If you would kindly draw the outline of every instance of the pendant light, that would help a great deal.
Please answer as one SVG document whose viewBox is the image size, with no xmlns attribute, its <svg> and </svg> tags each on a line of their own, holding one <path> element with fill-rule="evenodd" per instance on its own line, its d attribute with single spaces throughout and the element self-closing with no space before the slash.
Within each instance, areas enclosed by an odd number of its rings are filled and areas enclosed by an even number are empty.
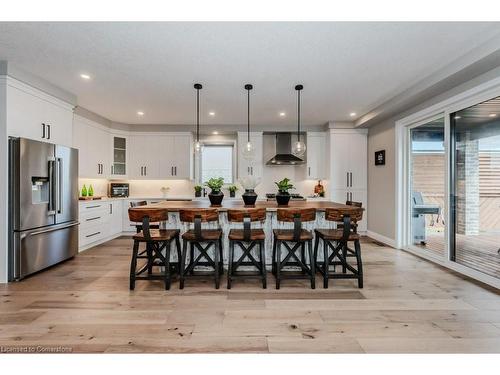
<svg viewBox="0 0 500 375">
<path fill-rule="evenodd" d="M 297 98 L 297 132 L 297 140 L 294 144 L 292 148 L 292 153 L 296 156 L 298 157 L 303 156 L 306 150 L 306 146 L 305 144 L 302 140 L 301 142 L 300 133 L 300 93 L 303 88 L 303 85 L 297 85 L 296 84 L 295 89 L 296 90 L 298 95 Z"/>
<path fill-rule="evenodd" d="M 252 84 L 247 84 L 243 87 L 247 90 L 247 142 L 245 146 L 243 147 L 242 152 L 242 156 L 247 160 L 253 160 L 255 157 L 255 149 L 253 144 L 251 143 L 250 138 L 250 92 L 253 88 Z"/>
<path fill-rule="evenodd" d="M 197 115 L 196 124 L 196 138 L 194 146 L 195 153 L 199 153 L 201 149 L 201 144 L 199 140 L 199 111 L 199 92 L 202 88 L 202 84 L 197 83 L 193 85 L 196 90 L 196 111 Z"/>
</svg>

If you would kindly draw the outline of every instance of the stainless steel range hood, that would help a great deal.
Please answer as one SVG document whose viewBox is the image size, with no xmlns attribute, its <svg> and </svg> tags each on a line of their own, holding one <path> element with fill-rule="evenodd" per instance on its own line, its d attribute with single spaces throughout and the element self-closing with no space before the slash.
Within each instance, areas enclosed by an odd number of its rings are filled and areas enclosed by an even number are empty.
<svg viewBox="0 0 500 375">
<path fill-rule="evenodd" d="M 304 160 L 292 154 L 291 150 L 293 145 L 291 144 L 292 138 L 292 134 L 288 132 L 289 133 L 276 133 L 276 148 L 275 155 L 265 164 L 270 165 L 298 165 L 306 163 Z"/>
</svg>

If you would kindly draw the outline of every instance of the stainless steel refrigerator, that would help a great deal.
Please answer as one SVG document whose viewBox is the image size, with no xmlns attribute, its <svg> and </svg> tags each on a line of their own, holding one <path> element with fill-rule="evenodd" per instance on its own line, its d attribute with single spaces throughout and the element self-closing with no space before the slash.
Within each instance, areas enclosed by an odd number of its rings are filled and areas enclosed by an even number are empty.
<svg viewBox="0 0 500 375">
<path fill-rule="evenodd" d="M 78 149 L 21 138 L 9 138 L 9 281 L 20 280 L 26 276 L 72 257 L 78 253 Z"/>
</svg>

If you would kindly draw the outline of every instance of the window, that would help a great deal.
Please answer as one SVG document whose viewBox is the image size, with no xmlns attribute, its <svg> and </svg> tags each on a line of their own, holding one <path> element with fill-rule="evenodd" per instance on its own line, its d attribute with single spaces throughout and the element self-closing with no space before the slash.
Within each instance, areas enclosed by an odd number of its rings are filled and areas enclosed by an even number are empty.
<svg viewBox="0 0 500 375">
<path fill-rule="evenodd" d="M 234 149 L 234 145 L 206 145 L 206 143 L 202 149 L 200 161 L 200 182 L 203 183 L 207 181 L 211 178 L 223 177 L 226 184 L 230 184 L 234 183 L 233 153 Z"/>
</svg>

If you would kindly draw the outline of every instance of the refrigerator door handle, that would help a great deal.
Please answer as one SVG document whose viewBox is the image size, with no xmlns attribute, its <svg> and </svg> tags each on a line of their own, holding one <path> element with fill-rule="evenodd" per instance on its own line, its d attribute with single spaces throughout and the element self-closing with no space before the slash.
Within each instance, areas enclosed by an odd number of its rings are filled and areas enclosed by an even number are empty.
<svg viewBox="0 0 500 375">
<path fill-rule="evenodd" d="M 23 239 L 30 236 L 34 236 L 59 230 L 68 228 L 79 225 L 79 222 L 73 222 L 73 223 L 62 226 L 51 226 L 50 228 L 37 231 L 36 231 L 25 233 L 24 232 L 20 239 Z"/>
<path fill-rule="evenodd" d="M 56 191 L 55 176 L 54 177 L 55 173 L 54 174 L 55 166 L 55 158 L 53 157 L 49 157 L 48 163 L 49 181 L 49 194 L 48 211 L 48 215 L 52 215 L 51 216 L 56 214 L 55 203 L 57 199 Z"/>
<path fill-rule="evenodd" d="M 62 177 L 62 159 L 57 157 L 56 162 L 56 195 L 57 199 L 56 200 L 56 210 L 58 214 L 62 214 L 62 188 L 63 184 Z"/>
</svg>

